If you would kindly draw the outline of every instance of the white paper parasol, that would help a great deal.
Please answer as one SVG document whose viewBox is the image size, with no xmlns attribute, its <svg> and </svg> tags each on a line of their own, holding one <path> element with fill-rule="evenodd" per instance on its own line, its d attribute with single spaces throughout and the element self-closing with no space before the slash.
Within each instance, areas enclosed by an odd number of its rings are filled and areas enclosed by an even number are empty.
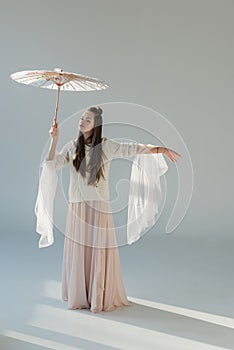
<svg viewBox="0 0 234 350">
<path fill-rule="evenodd" d="M 55 113 L 55 122 L 57 125 L 58 102 L 59 104 L 60 91 L 82 91 L 105 90 L 110 86 L 106 82 L 90 77 L 74 73 L 66 72 L 59 68 L 53 70 L 55 71 L 47 70 L 40 70 L 22 71 L 14 73 L 10 75 L 11 79 L 19 83 L 22 83 L 30 86 L 34 86 L 42 88 L 53 89 L 58 89 Z"/>
</svg>

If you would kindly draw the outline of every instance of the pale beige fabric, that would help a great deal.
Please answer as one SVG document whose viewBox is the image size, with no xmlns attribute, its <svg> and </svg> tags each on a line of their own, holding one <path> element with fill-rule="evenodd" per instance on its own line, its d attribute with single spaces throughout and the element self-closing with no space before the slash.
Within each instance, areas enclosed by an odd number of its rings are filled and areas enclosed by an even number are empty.
<svg viewBox="0 0 234 350">
<path fill-rule="evenodd" d="M 121 306 L 131 306 L 132 304 L 127 298 L 122 277 L 120 261 L 118 248 L 99 248 L 95 247 L 98 236 L 104 242 L 116 242 L 114 227 L 113 215 L 105 213 L 112 213 L 109 201 L 95 201 L 85 202 L 69 203 L 64 244 L 62 278 L 62 299 L 67 302 L 67 309 L 78 309 L 87 308 L 92 312 L 111 311 Z M 89 240 L 90 244 L 93 236 L 93 243 L 90 247 L 77 242 L 86 242 L 86 235 L 90 235 Z M 88 228 L 87 222 L 93 230 Z"/>
</svg>

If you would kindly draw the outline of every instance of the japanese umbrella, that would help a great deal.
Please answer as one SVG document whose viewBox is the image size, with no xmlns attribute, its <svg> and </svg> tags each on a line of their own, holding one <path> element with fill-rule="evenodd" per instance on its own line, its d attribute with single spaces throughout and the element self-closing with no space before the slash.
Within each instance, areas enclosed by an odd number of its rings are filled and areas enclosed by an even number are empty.
<svg viewBox="0 0 234 350">
<path fill-rule="evenodd" d="M 161 192 L 160 177 L 166 172 L 168 168 L 162 154 L 152 154 L 152 156 L 142 155 L 136 155 L 134 159 L 131 173 L 129 199 L 128 213 L 127 232 L 128 244 L 131 244 L 139 239 L 146 229 L 150 227 L 155 223 L 159 205 L 162 199 Z M 40 70 L 16 72 L 9 76 L 17 82 L 36 87 L 51 89 L 58 89 L 54 122 L 57 125 L 57 118 L 59 98 L 61 90 L 68 91 L 82 91 L 103 90 L 109 87 L 105 82 L 89 77 L 78 74 L 66 72 L 58 68 L 53 71 Z M 53 243 L 53 205 L 58 178 L 56 172 L 49 167 L 43 166 L 43 170 L 40 178 L 38 195 L 35 208 L 35 213 L 37 216 L 37 225 L 36 230 L 41 236 L 39 243 L 39 248 L 47 247 Z"/>
<path fill-rule="evenodd" d="M 26 85 L 49 89 L 57 89 L 57 98 L 55 112 L 55 116 L 54 120 L 56 126 L 57 123 L 57 118 L 59 99 L 61 90 L 66 91 L 82 91 L 105 90 L 110 86 L 106 82 L 99 80 L 95 78 L 82 75 L 74 73 L 66 72 L 59 68 L 55 68 L 53 71 L 49 70 L 35 70 L 21 71 L 14 73 L 10 75 L 11 79 L 19 83 L 26 84 Z"/>
</svg>

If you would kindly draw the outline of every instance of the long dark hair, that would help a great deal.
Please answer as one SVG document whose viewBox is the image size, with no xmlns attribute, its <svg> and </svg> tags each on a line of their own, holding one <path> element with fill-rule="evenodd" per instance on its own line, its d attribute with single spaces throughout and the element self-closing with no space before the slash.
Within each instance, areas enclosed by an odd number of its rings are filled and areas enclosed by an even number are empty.
<svg viewBox="0 0 234 350">
<path fill-rule="evenodd" d="M 102 129 L 103 119 L 102 115 L 103 111 L 100 106 L 94 106 L 87 109 L 94 113 L 94 126 L 92 130 L 92 133 L 88 140 L 91 144 L 90 151 L 90 160 L 88 165 L 86 165 L 85 150 L 85 142 L 83 134 L 81 131 L 79 131 L 78 138 L 76 142 L 76 149 L 73 158 L 73 164 L 77 172 L 80 171 L 80 174 L 84 177 L 86 177 L 86 171 L 90 173 L 88 184 L 97 186 L 97 184 L 101 178 L 105 179 L 104 172 L 104 167 L 103 158 L 105 155 L 102 149 Z"/>
</svg>

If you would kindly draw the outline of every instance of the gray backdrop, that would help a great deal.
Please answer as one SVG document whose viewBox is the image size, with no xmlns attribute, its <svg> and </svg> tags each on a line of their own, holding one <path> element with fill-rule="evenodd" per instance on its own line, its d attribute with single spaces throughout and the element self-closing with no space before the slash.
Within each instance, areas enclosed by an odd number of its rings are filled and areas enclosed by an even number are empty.
<svg viewBox="0 0 234 350">
<path fill-rule="evenodd" d="M 55 106 L 56 95 L 55 91 L 30 87 L 15 83 L 8 77 L 13 72 L 31 69 L 51 69 L 59 67 L 67 71 L 76 72 L 106 80 L 112 87 L 105 91 L 85 93 L 61 93 L 58 122 L 85 107 L 113 101 L 122 101 L 139 104 L 156 110 L 171 122 L 183 137 L 190 154 L 194 170 L 194 189 L 191 203 L 185 217 L 172 235 L 165 235 L 164 231 L 175 198 L 174 187 L 177 181 L 174 165 L 168 161 L 169 171 L 167 176 L 169 197 L 163 214 L 157 226 L 134 246 L 120 248 L 123 275 L 128 294 L 158 302 L 230 317 L 234 317 L 233 278 L 233 187 L 234 169 L 232 155 L 233 144 L 234 46 L 233 38 L 234 22 L 234 2 L 229 0 L 195 0 L 115 1 L 109 0 L 87 1 L 15 1 L 1 2 L 0 21 L 1 55 L 1 145 L 2 155 L 1 178 L 1 214 L 2 264 L 4 283 L 3 294 L 16 304 L 14 310 L 22 324 L 25 309 L 20 310 L 19 299 L 29 306 L 25 315 L 29 315 L 40 294 L 40 283 L 45 279 L 61 280 L 62 247 L 63 237 L 56 232 L 56 245 L 41 251 L 37 246 L 38 236 L 35 230 L 34 206 L 37 192 L 39 164 L 43 147 L 47 141 Z M 2 307 L 6 314 L 4 327 L 10 326 L 14 320 L 4 302 Z M 104 122 L 109 117 L 104 115 Z"/>
</svg>

